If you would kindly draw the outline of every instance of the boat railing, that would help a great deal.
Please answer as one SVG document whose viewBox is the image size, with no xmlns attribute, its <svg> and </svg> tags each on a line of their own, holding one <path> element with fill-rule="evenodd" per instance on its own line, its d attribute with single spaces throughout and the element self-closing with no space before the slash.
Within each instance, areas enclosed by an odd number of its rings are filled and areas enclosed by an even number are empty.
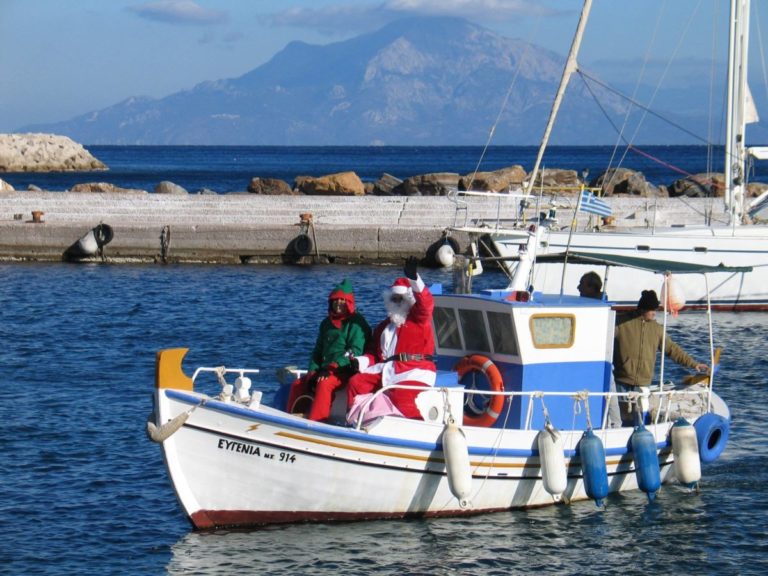
<svg viewBox="0 0 768 576">
<path fill-rule="evenodd" d="M 191 378 L 193 385 L 201 373 L 214 373 L 217 377 L 222 385 L 226 384 L 224 377 L 225 374 L 236 374 L 242 377 L 248 374 L 256 374 L 260 373 L 260 369 L 234 368 L 227 368 L 224 366 L 220 366 L 216 367 L 198 367 L 194 372 Z"/>
<path fill-rule="evenodd" d="M 691 386 L 683 389 L 670 388 L 652 389 L 646 394 L 639 392 L 593 392 L 585 390 L 581 391 L 499 391 L 458 388 L 462 394 L 488 396 L 521 397 L 529 399 L 524 426 L 520 426 L 522 430 L 531 430 L 531 424 L 533 420 L 534 400 L 538 398 L 543 399 L 547 397 L 572 397 L 575 404 L 581 402 L 587 411 L 589 398 L 601 397 L 606 399 L 606 406 L 610 403 L 612 398 L 625 398 L 643 413 L 650 414 L 651 424 L 667 423 L 675 413 L 670 409 L 673 399 L 681 399 L 687 397 L 701 399 L 702 413 L 707 412 L 710 387 L 699 387 Z M 354 427 L 359 431 L 363 426 L 367 410 L 377 396 L 393 389 L 425 391 L 424 386 L 401 384 L 396 384 L 376 390 L 363 404 Z M 457 387 L 436 386 L 426 390 L 437 390 L 446 397 L 452 391 L 456 391 Z M 602 414 L 600 428 L 604 429 L 608 427 L 609 410 L 605 409 Z"/>
</svg>

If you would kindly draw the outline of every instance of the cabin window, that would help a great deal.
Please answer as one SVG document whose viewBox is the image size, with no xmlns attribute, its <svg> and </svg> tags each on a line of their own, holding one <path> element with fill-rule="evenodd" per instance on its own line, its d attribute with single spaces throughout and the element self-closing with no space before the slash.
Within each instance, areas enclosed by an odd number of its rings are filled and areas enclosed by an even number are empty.
<svg viewBox="0 0 768 576">
<path fill-rule="evenodd" d="M 495 352 L 502 354 L 518 355 L 518 349 L 513 328 L 511 315 L 507 313 L 493 312 L 489 311 L 487 314 L 491 337 Z"/>
<path fill-rule="evenodd" d="M 466 350 L 490 352 L 490 347 L 482 311 L 462 309 L 459 313 Z"/>
<path fill-rule="evenodd" d="M 438 346 L 441 348 L 447 348 L 461 350 L 462 348 L 457 320 L 455 312 L 453 308 L 437 307 L 434 310 L 433 316 Z"/>
<path fill-rule="evenodd" d="M 530 327 L 534 346 L 537 348 L 566 348 L 572 346 L 574 338 L 575 317 L 572 315 L 554 314 L 533 315 L 530 320 Z"/>
</svg>

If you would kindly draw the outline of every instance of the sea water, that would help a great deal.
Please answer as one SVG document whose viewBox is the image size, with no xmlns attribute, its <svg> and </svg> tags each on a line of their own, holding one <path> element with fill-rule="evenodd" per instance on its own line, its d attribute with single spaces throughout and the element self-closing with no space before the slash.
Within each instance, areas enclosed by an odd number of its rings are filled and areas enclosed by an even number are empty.
<svg viewBox="0 0 768 576">
<path fill-rule="evenodd" d="M 344 277 L 352 280 L 360 310 L 374 324 L 384 316 L 381 293 L 401 271 L 392 267 L 192 266 L 130 265 L 0 264 L 0 574 L 221 574 L 368 574 L 502 575 L 515 574 L 764 574 L 768 568 L 768 463 L 765 408 L 768 365 L 765 355 L 767 316 L 757 313 L 714 313 L 716 344 L 724 347 L 715 386 L 733 412 L 730 441 L 721 459 L 704 466 L 699 493 L 666 484 L 651 504 L 641 491 L 612 495 L 603 510 L 588 501 L 524 511 L 510 511 L 468 518 L 274 526 L 260 529 L 195 533 L 179 508 L 165 470 L 159 446 L 147 440 L 143 427 L 152 406 L 155 351 L 167 347 L 190 347 L 184 368 L 190 373 L 198 365 L 261 368 L 264 373 L 254 378 L 254 387 L 272 395 L 274 369 L 291 364 L 305 366 L 332 287 Z M 707 358 L 706 315 L 682 314 L 669 326 L 672 337 L 696 358 Z M 443 282 L 450 289 L 452 276 L 446 271 L 422 270 L 426 283 Z M 495 271 L 477 278 L 478 288 L 502 285 L 505 279 Z M 245 486 L 223 485 L 220 490 L 243 490 Z M 312 477 L 307 477 L 305 490 L 312 490 Z"/>
<path fill-rule="evenodd" d="M 219 193 L 245 191 L 253 177 L 282 179 L 291 184 L 298 175 L 316 176 L 354 170 L 363 181 L 373 182 L 386 173 L 402 179 L 421 174 L 438 172 L 471 173 L 475 170 L 488 171 L 516 165 L 531 171 L 539 149 L 532 146 L 492 146 L 486 150 L 476 146 L 445 146 L 423 147 L 393 146 L 346 147 L 342 146 L 311 147 L 247 146 L 88 146 L 89 151 L 109 167 L 107 172 L 33 173 L 5 174 L 1 177 L 20 191 L 32 184 L 47 190 L 64 190 L 83 182 L 109 182 L 121 187 L 152 191 L 159 182 L 169 180 L 193 192 L 205 189 Z M 574 169 L 581 176 L 596 177 L 609 167 L 622 167 L 642 172 L 649 183 L 668 186 L 687 175 L 722 170 L 723 149 L 700 146 L 650 146 L 628 152 L 608 146 L 553 146 L 548 148 L 542 162 L 542 168 Z M 759 162 L 749 173 L 749 181 L 768 181 L 768 162 Z"/>
</svg>

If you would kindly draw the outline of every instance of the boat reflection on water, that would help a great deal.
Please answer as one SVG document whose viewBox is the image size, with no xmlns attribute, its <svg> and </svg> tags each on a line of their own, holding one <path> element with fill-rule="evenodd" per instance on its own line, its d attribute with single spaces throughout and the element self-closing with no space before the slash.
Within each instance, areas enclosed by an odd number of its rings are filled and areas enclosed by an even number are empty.
<svg viewBox="0 0 768 576">
<path fill-rule="evenodd" d="M 463 574 L 572 573 L 583 570 L 586 559 L 595 570 L 588 573 L 611 573 L 619 566 L 631 565 L 636 570 L 653 569 L 662 574 L 682 569 L 683 564 L 703 566 L 725 546 L 714 530 L 704 530 L 699 520 L 705 520 L 708 505 L 705 494 L 693 495 L 680 486 L 666 488 L 651 505 L 642 493 L 636 491 L 609 495 L 605 509 L 600 510 L 588 503 L 571 506 L 553 506 L 463 518 L 446 518 L 406 521 L 386 521 L 273 526 L 255 530 L 205 532 L 188 532 L 173 547 L 166 573 L 214 576 L 240 573 L 277 575 L 314 574 Z M 638 555 L 631 541 L 653 542 L 654 555 Z M 679 556 L 681 544 L 686 548 L 684 557 Z"/>
</svg>

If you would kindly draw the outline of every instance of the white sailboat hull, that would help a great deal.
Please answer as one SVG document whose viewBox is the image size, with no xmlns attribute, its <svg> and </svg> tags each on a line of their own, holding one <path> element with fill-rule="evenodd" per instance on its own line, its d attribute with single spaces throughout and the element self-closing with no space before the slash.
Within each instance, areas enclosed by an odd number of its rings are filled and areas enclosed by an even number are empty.
<svg viewBox="0 0 768 576">
<path fill-rule="evenodd" d="M 701 264 L 716 266 L 722 264 L 733 267 L 752 266 L 752 272 L 712 273 L 708 278 L 712 308 L 719 310 L 768 310 L 768 229 L 764 226 L 743 226 L 745 227 L 696 228 L 688 227 L 642 232 L 573 232 L 569 240 L 568 231 L 545 231 L 540 244 L 537 254 L 560 253 L 568 249 L 578 252 L 590 252 Z M 645 271 L 625 268 L 609 276 L 606 285 L 607 297 L 619 307 L 633 307 L 643 289 L 659 289 L 663 280 L 660 275 Z M 595 270 L 595 266 L 567 264 L 564 282 L 562 278 L 563 264 L 537 264 L 533 284 L 536 291 L 559 293 L 562 285 L 564 294 L 578 294 L 576 287 L 582 274 L 590 270 Z M 686 297 L 686 309 L 704 309 L 707 302 L 707 285 L 699 275 L 686 275 L 676 278 Z M 513 257 L 518 254 L 520 239 L 500 237 L 491 238 L 500 256 Z M 508 260 L 504 265 L 512 272 L 516 263 Z"/>
</svg>

